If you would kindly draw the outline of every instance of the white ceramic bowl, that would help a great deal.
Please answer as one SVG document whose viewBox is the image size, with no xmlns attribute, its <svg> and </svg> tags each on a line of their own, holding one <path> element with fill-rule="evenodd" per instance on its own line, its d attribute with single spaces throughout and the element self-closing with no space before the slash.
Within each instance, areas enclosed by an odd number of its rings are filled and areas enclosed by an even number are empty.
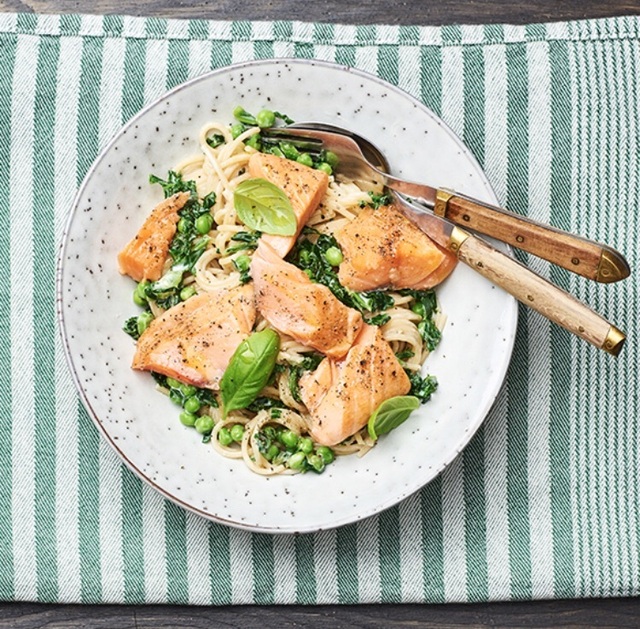
<svg viewBox="0 0 640 629">
<path fill-rule="evenodd" d="M 134 342 L 121 330 L 124 320 L 137 312 L 131 300 L 133 282 L 117 272 L 116 256 L 162 196 L 160 187 L 148 185 L 148 174 L 163 176 L 184 157 L 197 151 L 197 134 L 202 124 L 213 119 L 231 122 L 233 108 L 239 104 L 254 112 L 266 107 L 285 112 L 295 120 L 315 120 L 342 125 L 374 141 L 387 154 L 393 173 L 453 188 L 495 204 L 496 199 L 483 172 L 460 140 L 431 112 L 409 95 L 377 78 L 352 69 L 318 61 L 281 59 L 245 63 L 214 71 L 179 86 L 143 110 L 124 127 L 95 161 L 75 199 L 65 232 L 58 271 L 59 320 L 66 352 L 75 383 L 90 416 L 125 463 L 138 475 L 172 501 L 215 521 L 255 531 L 276 532 L 309 532 L 342 525 L 378 513 L 422 488 L 460 453 L 484 419 L 501 386 L 512 351 L 517 320 L 516 301 L 462 264 L 438 290 L 439 301 L 447 319 L 442 342 L 425 364 L 425 371 L 438 377 L 439 391 L 401 426 L 383 438 L 364 458 L 342 457 L 322 473 L 264 478 L 251 473 L 241 462 L 222 458 L 193 430 L 180 425 L 177 407 L 155 391 L 151 375 L 130 370 Z"/>
</svg>

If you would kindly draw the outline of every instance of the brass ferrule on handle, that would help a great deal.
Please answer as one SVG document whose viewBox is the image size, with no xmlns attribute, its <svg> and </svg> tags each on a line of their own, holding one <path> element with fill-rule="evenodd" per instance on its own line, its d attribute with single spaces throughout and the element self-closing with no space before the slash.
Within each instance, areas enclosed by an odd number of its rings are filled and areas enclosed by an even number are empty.
<svg viewBox="0 0 640 629">
<path fill-rule="evenodd" d="M 618 356 L 626 339 L 625 334 L 619 329 L 612 325 L 602 346 L 602 349 L 614 356 Z"/>
<path fill-rule="evenodd" d="M 444 218 L 446 215 L 447 206 L 450 199 L 456 195 L 455 191 L 445 188 L 439 188 L 436 192 L 436 199 L 433 211 L 436 215 Z"/>
</svg>

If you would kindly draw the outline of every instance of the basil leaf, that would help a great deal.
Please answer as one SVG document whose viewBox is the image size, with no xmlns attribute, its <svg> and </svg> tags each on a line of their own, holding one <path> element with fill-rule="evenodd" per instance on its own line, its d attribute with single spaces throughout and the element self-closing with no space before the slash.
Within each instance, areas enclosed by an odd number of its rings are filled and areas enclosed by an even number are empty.
<svg viewBox="0 0 640 629">
<path fill-rule="evenodd" d="M 274 369 L 280 345 L 280 336 L 273 330 L 267 329 L 252 334 L 240 343 L 233 355 L 221 381 L 220 387 L 223 406 L 223 414 L 225 418 L 230 411 L 245 408 L 254 401 L 260 392 L 267 383 Z"/>
<path fill-rule="evenodd" d="M 420 406 L 420 400 L 413 396 L 396 396 L 381 403 L 368 420 L 368 431 L 370 436 L 373 440 L 377 440 L 378 436 L 389 432 L 401 424 L 408 418 L 412 411 Z"/>
<path fill-rule="evenodd" d="M 295 234 L 297 229 L 297 219 L 288 197 L 281 189 L 265 179 L 255 178 L 244 181 L 238 185 L 234 193 L 234 207 L 241 221 L 250 228 L 264 233 L 288 236 Z"/>
</svg>

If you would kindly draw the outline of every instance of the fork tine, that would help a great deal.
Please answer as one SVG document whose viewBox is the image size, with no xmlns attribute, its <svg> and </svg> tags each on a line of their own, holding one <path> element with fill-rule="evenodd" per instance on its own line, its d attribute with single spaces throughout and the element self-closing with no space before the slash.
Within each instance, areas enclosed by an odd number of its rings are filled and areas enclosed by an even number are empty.
<svg viewBox="0 0 640 629">
<path fill-rule="evenodd" d="M 292 130 L 272 127 L 261 131 L 261 139 L 265 144 L 277 146 L 279 144 L 285 142 L 291 144 L 301 151 L 312 153 L 319 153 L 323 148 L 323 144 L 322 140 L 308 136 L 295 130 Z"/>
</svg>

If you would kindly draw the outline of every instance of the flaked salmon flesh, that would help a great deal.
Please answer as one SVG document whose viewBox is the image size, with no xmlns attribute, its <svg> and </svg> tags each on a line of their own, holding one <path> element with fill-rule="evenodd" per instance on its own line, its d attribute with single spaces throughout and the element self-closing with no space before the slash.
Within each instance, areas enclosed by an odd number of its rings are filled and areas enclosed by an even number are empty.
<svg viewBox="0 0 640 629">
<path fill-rule="evenodd" d="M 335 236 L 343 252 L 344 260 L 340 265 L 338 279 L 343 286 L 356 291 L 367 291 L 385 288 L 394 289 L 429 289 L 444 281 L 456 266 L 457 259 L 454 254 L 441 248 L 391 204 L 377 209 L 366 208 L 352 221 L 336 232 Z"/>
<path fill-rule="evenodd" d="M 255 322 L 256 314 L 253 285 L 246 284 L 240 287 L 198 294 L 164 312 L 161 316 L 153 320 L 138 340 L 132 365 L 134 369 L 153 371 L 201 388 L 218 389 L 220 381 L 236 348 L 250 333 Z"/>
<path fill-rule="evenodd" d="M 161 277 L 164 266 L 169 254 L 169 248 L 176 231 L 176 226 L 179 220 L 178 211 L 183 208 L 191 195 L 186 192 L 181 192 L 169 197 L 156 206 L 147 218 L 136 235 L 118 255 L 118 262 L 120 272 L 129 276 L 138 282 L 145 280 L 157 280 Z"/>
<path fill-rule="evenodd" d="M 270 244 L 261 240 L 252 258 L 251 271 L 255 289 L 257 307 L 266 320 L 277 330 L 322 353 L 333 358 L 339 358 L 345 355 L 354 342 L 363 323 L 362 314 L 340 302 L 326 286 L 311 281 L 306 273 L 289 263 L 282 260 Z"/>
<path fill-rule="evenodd" d="M 322 171 L 308 167 L 297 162 L 271 154 L 255 153 L 249 159 L 249 173 L 254 178 L 263 178 L 282 189 L 290 201 L 297 220 L 297 232 L 291 236 L 284 236 L 264 234 L 261 239 L 270 245 L 280 257 L 284 258 L 293 246 L 300 232 L 318 206 L 326 192 L 329 181 L 327 174 Z"/>
<path fill-rule="evenodd" d="M 306 373 L 299 381 L 301 399 L 310 411 L 307 420 L 309 432 L 315 441 L 323 445 L 332 446 L 340 443 L 361 429 L 378 406 L 385 400 L 398 395 L 405 395 L 410 389 L 410 381 L 388 342 L 383 339 L 380 329 L 365 323 L 356 341 L 342 360 L 324 359 L 315 371 Z"/>
</svg>

